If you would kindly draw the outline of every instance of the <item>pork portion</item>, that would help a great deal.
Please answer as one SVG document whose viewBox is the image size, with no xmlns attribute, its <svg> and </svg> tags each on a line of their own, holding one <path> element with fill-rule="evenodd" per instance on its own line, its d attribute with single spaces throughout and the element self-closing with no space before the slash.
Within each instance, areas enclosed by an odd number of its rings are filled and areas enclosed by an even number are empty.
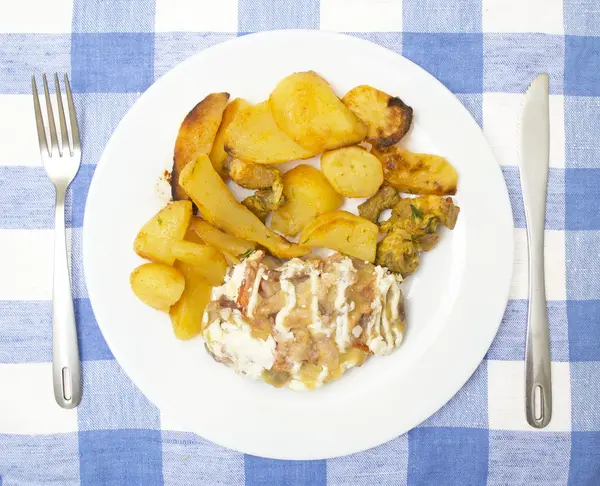
<svg viewBox="0 0 600 486">
<path fill-rule="evenodd" d="M 388 355 L 402 343 L 406 323 L 400 276 L 391 273 L 384 268 L 338 254 L 322 259 L 294 259 L 281 263 L 258 251 L 230 270 L 223 286 L 214 289 L 211 303 L 206 308 L 203 334 L 208 352 L 218 361 L 233 367 L 238 373 L 261 379 L 275 386 L 287 386 L 294 389 L 312 389 L 339 377 L 350 368 L 361 365 L 369 355 Z"/>
</svg>

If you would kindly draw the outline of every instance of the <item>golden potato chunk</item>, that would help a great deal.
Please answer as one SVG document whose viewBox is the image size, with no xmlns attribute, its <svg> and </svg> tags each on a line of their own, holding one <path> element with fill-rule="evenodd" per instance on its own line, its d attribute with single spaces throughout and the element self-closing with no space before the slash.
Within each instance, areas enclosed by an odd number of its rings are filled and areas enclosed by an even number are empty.
<svg viewBox="0 0 600 486">
<path fill-rule="evenodd" d="M 414 110 L 400 99 L 367 85 L 361 85 L 352 89 L 342 98 L 342 102 L 360 118 L 368 126 L 367 141 L 381 148 L 387 147 L 395 144 L 403 138 L 410 128 Z"/>
<path fill-rule="evenodd" d="M 326 80 L 312 71 L 291 74 L 279 82 L 269 97 L 270 107 L 277 126 L 301 146 L 313 153 L 319 153 L 337 148 L 356 144 L 364 140 L 367 134 L 367 127 L 350 109 L 345 106 L 335 94 Z"/>
<path fill-rule="evenodd" d="M 227 158 L 227 154 L 225 150 L 225 137 L 227 129 L 239 113 L 245 109 L 251 106 L 247 101 L 241 98 L 236 98 L 227 105 L 223 113 L 221 124 L 218 130 L 209 156 L 214 168 L 221 177 L 225 179 L 227 175 L 224 165 Z"/>
<path fill-rule="evenodd" d="M 229 261 L 231 259 L 230 263 L 239 263 L 241 257 L 256 248 L 256 243 L 241 239 L 223 232 L 200 218 L 196 217 L 192 217 L 186 239 L 195 241 L 188 236 L 190 232 L 194 232 L 203 242 L 220 250 Z"/>
<path fill-rule="evenodd" d="M 158 310 L 168 312 L 170 307 L 178 301 L 184 291 L 185 285 L 184 275 L 178 270 L 168 265 L 157 263 L 147 263 L 138 267 L 131 273 L 130 280 L 131 287 L 136 296 L 144 303 Z"/>
<path fill-rule="evenodd" d="M 455 168 L 443 157 L 435 155 L 414 153 L 397 146 L 394 146 L 382 151 L 376 150 L 371 151 L 382 161 L 385 181 L 400 192 L 427 195 L 455 195 L 458 181 L 458 174 Z"/>
<path fill-rule="evenodd" d="M 175 145 L 173 169 L 171 175 L 171 183 L 173 200 L 190 199 L 180 186 L 179 176 L 184 167 L 199 155 L 210 153 L 229 97 L 229 93 L 211 93 L 194 107 L 186 116 L 181 124 Z"/>
<path fill-rule="evenodd" d="M 378 233 L 377 225 L 368 220 L 345 211 L 337 210 L 319 216 L 302 231 L 299 238 L 300 244 L 316 247 L 328 248 L 339 252 L 371 263 L 375 262 Z"/>
<path fill-rule="evenodd" d="M 382 165 L 378 158 L 360 146 L 351 146 L 325 152 L 321 157 L 321 170 L 336 191 L 344 196 L 356 198 L 374 196 L 383 182 L 383 172 Z"/>
<path fill-rule="evenodd" d="M 192 205 L 190 201 L 176 201 L 171 203 L 160 211 L 149 221 L 145 224 L 139 232 L 134 242 L 134 250 L 140 256 L 149 260 L 172 265 L 175 259 L 171 252 L 171 244 L 172 240 L 182 240 L 185 234 L 192 214 Z"/>
<path fill-rule="evenodd" d="M 218 286 L 223 283 L 225 274 L 228 266 L 224 256 L 216 249 L 210 246 L 188 241 L 180 240 L 172 241 L 171 248 L 172 255 L 178 260 L 189 265 L 196 267 L 196 272 L 200 275 L 212 286 Z"/>
<path fill-rule="evenodd" d="M 271 227 L 275 230 L 288 236 L 294 236 L 319 215 L 337 209 L 343 204 L 344 198 L 334 190 L 323 174 L 314 167 L 301 164 L 283 174 L 283 192 L 286 202 L 277 212 L 273 213 Z"/>
<path fill-rule="evenodd" d="M 202 330 L 204 310 L 211 298 L 211 294 L 212 288 L 197 271 L 197 267 L 178 261 L 174 266 L 185 276 L 185 288 L 179 300 L 170 309 L 169 313 L 175 335 L 178 339 L 185 340 L 192 338 L 199 334 Z"/>
<path fill-rule="evenodd" d="M 279 128 L 272 116 L 268 100 L 240 112 L 226 130 L 225 139 L 225 151 L 237 158 L 250 162 L 261 164 L 276 164 L 294 160 L 306 159 L 315 156 L 318 152 L 308 150 L 299 145 Z"/>
<path fill-rule="evenodd" d="M 200 155 L 196 161 L 188 165 L 181 174 L 180 180 L 183 187 L 206 218 L 232 235 L 255 242 L 265 247 L 276 256 L 283 258 L 291 258 L 305 255 L 311 252 L 309 248 L 293 244 L 269 229 L 249 210 L 237 201 L 226 185 L 214 169 L 208 157 Z"/>
</svg>

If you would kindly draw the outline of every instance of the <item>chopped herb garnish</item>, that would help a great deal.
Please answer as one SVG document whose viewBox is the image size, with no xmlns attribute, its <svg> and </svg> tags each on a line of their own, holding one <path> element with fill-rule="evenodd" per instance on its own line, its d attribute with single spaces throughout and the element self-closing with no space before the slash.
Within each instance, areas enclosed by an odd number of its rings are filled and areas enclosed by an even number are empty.
<svg viewBox="0 0 600 486">
<path fill-rule="evenodd" d="M 158 215 L 157 220 L 158 225 L 162 225 L 163 223 L 163 221 L 161 217 L 159 216 Z"/>
<path fill-rule="evenodd" d="M 415 218 L 423 219 L 424 213 L 416 207 L 415 206 L 411 204 L 412 216 Z"/>
<path fill-rule="evenodd" d="M 240 260 L 248 258 L 251 255 L 257 250 L 254 249 L 250 249 L 243 253 L 238 255 L 238 257 Z"/>
</svg>

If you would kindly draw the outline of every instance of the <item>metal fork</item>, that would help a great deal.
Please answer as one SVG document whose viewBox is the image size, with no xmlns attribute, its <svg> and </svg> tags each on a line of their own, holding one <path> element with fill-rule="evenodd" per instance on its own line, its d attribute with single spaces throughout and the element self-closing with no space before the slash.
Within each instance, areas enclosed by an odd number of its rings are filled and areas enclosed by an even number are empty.
<svg viewBox="0 0 600 486">
<path fill-rule="evenodd" d="M 81 392 L 80 363 L 67 250 L 65 220 L 65 198 L 67 189 L 79 170 L 81 158 L 80 139 L 78 125 L 69 80 L 65 73 L 64 78 L 71 131 L 71 139 L 69 136 L 62 101 L 58 75 L 54 75 L 59 122 L 61 135 L 59 144 L 46 75 L 43 73 L 43 85 L 47 110 L 50 141 L 48 145 L 36 84 L 35 75 L 31 77 L 35 115 L 41 158 L 48 177 L 55 187 L 56 196 L 55 207 L 55 223 L 52 330 L 53 387 L 56 401 L 62 408 L 74 408 L 81 402 Z"/>
</svg>

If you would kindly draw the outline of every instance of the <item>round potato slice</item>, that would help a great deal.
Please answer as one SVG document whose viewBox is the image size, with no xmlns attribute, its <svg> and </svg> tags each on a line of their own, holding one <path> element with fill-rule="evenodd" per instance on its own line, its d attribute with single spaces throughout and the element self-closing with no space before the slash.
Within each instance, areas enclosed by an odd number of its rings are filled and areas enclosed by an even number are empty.
<svg viewBox="0 0 600 486">
<path fill-rule="evenodd" d="M 130 277 L 130 284 L 133 291 L 141 301 L 154 308 L 161 311 L 168 312 L 171 306 L 179 300 L 185 288 L 185 279 L 183 274 L 175 268 L 161 263 L 147 263 L 136 268 L 132 273 Z"/>
<path fill-rule="evenodd" d="M 338 149 L 324 153 L 321 157 L 321 167 L 325 176 L 337 192 L 347 197 L 357 198 L 362 197 L 370 197 L 374 195 L 382 184 L 384 179 L 382 165 L 378 158 L 360 146 L 352 146 Z"/>
</svg>

